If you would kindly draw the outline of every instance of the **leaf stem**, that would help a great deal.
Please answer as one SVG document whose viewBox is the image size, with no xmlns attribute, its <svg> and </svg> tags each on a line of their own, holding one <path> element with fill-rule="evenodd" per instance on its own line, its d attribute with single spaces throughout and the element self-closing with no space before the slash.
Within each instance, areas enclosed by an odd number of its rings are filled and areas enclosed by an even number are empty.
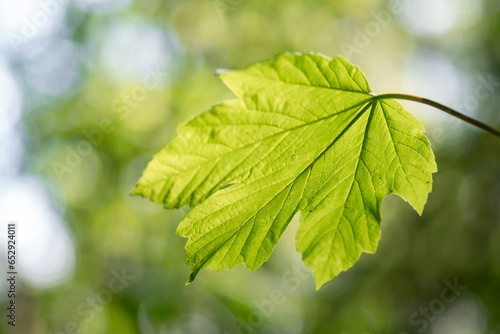
<svg viewBox="0 0 500 334">
<path fill-rule="evenodd" d="M 412 95 L 403 94 L 399 94 L 389 93 L 391 94 L 374 95 L 374 100 L 392 99 L 396 99 L 407 100 L 422 103 L 434 107 L 443 111 L 466 122 L 484 130 L 500 138 L 500 131 L 486 124 L 474 119 L 459 112 L 446 106 L 434 101 L 424 98 Z"/>
</svg>

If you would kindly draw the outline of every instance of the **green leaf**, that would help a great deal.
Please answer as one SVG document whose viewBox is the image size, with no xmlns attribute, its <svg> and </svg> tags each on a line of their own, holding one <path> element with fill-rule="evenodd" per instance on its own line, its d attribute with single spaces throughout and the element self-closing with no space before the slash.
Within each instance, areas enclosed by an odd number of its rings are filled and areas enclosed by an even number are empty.
<svg viewBox="0 0 500 334">
<path fill-rule="evenodd" d="M 255 64 L 239 71 L 224 73 L 220 77 L 238 98 L 218 105 L 179 128 L 179 136 L 155 156 L 148 166 L 133 193 L 148 197 L 170 209 L 187 205 L 196 206 L 179 224 L 177 233 L 188 239 L 186 246 L 186 261 L 193 269 L 189 282 L 206 266 L 218 271 L 242 263 L 252 271 L 267 260 L 293 216 L 300 211 L 300 225 L 296 238 L 297 249 L 314 275 L 318 288 L 352 266 L 363 252 L 375 253 L 380 234 L 380 207 L 382 199 L 389 193 L 399 194 L 421 214 L 432 186 L 432 173 L 436 171 L 434 156 L 428 140 L 423 134 L 423 125 L 393 100 L 380 99 L 373 95 L 365 77 L 359 69 L 340 57 L 330 59 L 314 54 L 280 54 L 270 61 Z"/>
</svg>

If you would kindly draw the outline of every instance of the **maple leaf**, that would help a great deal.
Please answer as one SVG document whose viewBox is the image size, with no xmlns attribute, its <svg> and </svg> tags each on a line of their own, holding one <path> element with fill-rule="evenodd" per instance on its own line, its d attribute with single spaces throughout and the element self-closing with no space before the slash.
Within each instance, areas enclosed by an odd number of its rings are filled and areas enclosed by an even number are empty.
<svg viewBox="0 0 500 334">
<path fill-rule="evenodd" d="M 172 209 L 188 205 L 195 206 L 178 225 L 177 233 L 186 238 L 186 263 L 191 266 L 190 282 L 205 266 L 219 271 L 242 263 L 252 271 L 267 260 L 294 215 L 300 211 L 300 224 L 295 243 L 306 265 L 310 267 L 318 288 L 352 266 L 363 252 L 374 253 L 380 237 L 380 206 L 384 197 L 391 193 L 399 194 L 421 214 L 432 186 L 432 173 L 438 169 L 422 124 L 392 99 L 380 98 L 373 94 L 365 77 L 360 70 L 341 57 L 331 59 L 315 54 L 280 54 L 270 61 L 255 64 L 238 71 L 225 73 L 219 76 L 238 98 L 217 105 L 179 128 L 179 136 L 153 157 L 132 193 L 141 195 Z"/>
</svg>

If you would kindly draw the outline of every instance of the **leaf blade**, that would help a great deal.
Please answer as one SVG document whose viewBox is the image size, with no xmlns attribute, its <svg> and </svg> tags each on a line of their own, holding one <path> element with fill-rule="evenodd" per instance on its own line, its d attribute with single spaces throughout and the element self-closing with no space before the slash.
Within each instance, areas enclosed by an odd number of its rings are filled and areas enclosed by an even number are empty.
<svg viewBox="0 0 500 334">
<path fill-rule="evenodd" d="M 238 98 L 218 105 L 180 128 L 179 137 L 156 155 L 145 171 L 134 192 L 172 208 L 188 205 L 197 205 L 178 226 L 177 233 L 188 239 L 186 246 L 186 261 L 192 268 L 191 282 L 202 267 L 220 270 L 242 263 L 253 271 L 267 260 L 286 227 L 297 212 L 301 211 L 300 224 L 296 239 L 297 247 L 316 279 L 318 289 L 325 283 L 352 266 L 363 252 L 375 252 L 380 235 L 380 203 L 387 194 L 396 193 L 405 199 L 421 214 L 432 185 L 432 175 L 436 167 L 429 141 L 423 134 L 423 125 L 394 101 L 380 101 L 372 94 L 367 80 L 359 69 L 340 57 L 330 59 L 314 54 L 281 54 L 270 61 L 254 64 L 240 71 L 223 73 L 219 76 Z"/>
</svg>

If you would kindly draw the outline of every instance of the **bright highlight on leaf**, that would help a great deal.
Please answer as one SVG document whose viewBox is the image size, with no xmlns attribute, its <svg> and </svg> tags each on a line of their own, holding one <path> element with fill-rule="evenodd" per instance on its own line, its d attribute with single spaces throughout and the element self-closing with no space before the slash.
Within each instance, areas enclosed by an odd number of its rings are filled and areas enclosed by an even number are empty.
<svg viewBox="0 0 500 334">
<path fill-rule="evenodd" d="M 239 71 L 225 73 L 219 76 L 238 98 L 220 104 L 179 128 L 179 136 L 157 154 L 147 167 L 132 194 L 139 194 L 163 205 L 167 208 L 177 208 L 187 205 L 195 206 L 179 224 L 177 233 L 188 239 L 186 246 L 186 261 L 192 271 L 189 282 L 206 266 L 218 271 L 242 263 L 252 271 L 266 261 L 294 215 L 300 211 L 300 225 L 296 238 L 296 245 L 306 265 L 311 268 L 318 288 L 352 266 L 363 252 L 374 253 L 380 237 L 380 205 L 386 194 L 395 193 L 405 199 L 421 214 L 432 186 L 432 175 L 437 169 L 429 141 L 423 134 L 423 125 L 393 100 L 379 98 L 372 94 L 366 78 L 359 69 L 340 57 L 329 59 L 317 54 L 282 54 L 269 61 L 252 65 Z"/>
</svg>

